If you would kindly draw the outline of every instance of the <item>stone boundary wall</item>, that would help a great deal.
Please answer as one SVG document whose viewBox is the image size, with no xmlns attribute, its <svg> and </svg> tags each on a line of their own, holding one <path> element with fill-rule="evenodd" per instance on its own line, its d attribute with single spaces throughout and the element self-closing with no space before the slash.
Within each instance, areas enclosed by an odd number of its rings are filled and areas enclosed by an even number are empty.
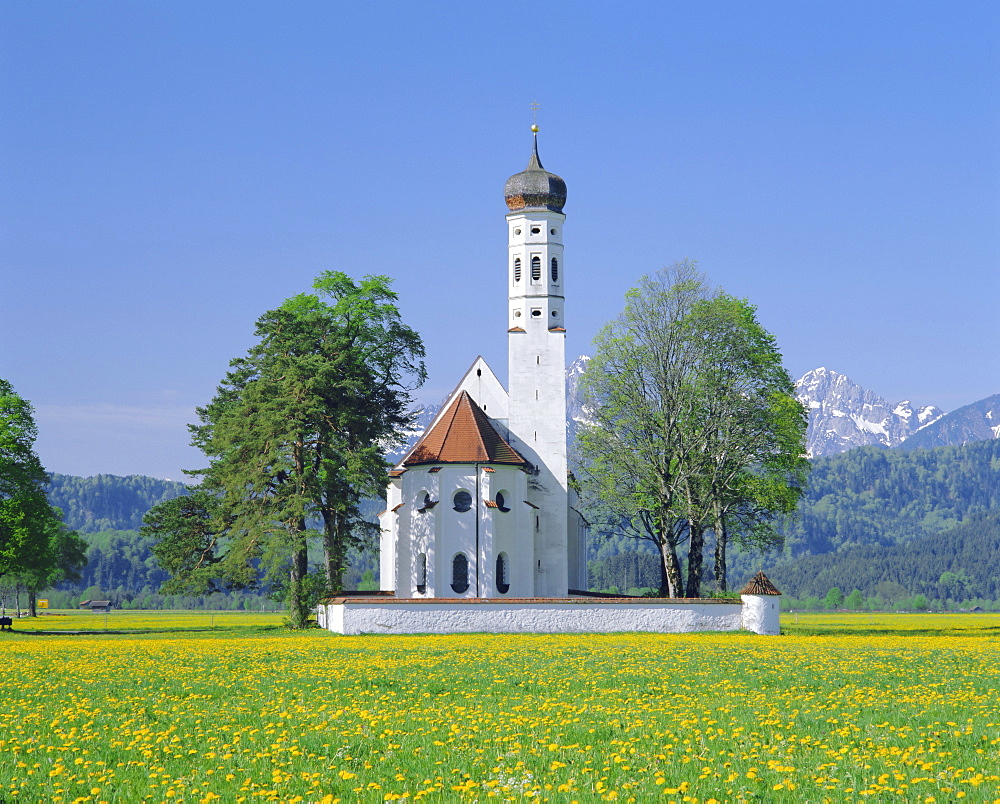
<svg viewBox="0 0 1000 804">
<path fill-rule="evenodd" d="M 744 596 L 744 601 L 707 599 L 605 598 L 453 599 L 335 598 L 321 603 L 317 610 L 319 625 L 333 632 L 349 635 L 369 634 L 462 633 L 581 633 L 626 632 L 682 633 L 701 631 L 736 631 L 745 627 L 757 633 L 777 633 L 777 605 L 772 618 L 761 613 L 744 623 L 744 608 L 755 610 L 757 601 Z"/>
</svg>

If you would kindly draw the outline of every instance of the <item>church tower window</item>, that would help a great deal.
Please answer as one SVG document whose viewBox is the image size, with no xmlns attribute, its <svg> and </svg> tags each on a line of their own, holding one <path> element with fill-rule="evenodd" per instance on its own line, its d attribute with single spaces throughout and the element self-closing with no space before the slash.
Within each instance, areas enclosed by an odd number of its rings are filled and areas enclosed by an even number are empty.
<svg viewBox="0 0 1000 804">
<path fill-rule="evenodd" d="M 553 282 L 558 282 L 559 269 L 558 268 L 558 261 L 556 257 L 551 258 L 551 278 Z"/>
<path fill-rule="evenodd" d="M 514 282 L 516 283 L 520 282 L 521 278 L 521 261 L 520 257 L 514 258 Z"/>
<path fill-rule="evenodd" d="M 458 594 L 466 592 L 469 587 L 469 568 L 467 556 L 463 553 L 457 553 L 452 560 L 452 578 L 451 587 L 454 592 Z"/>
<path fill-rule="evenodd" d="M 539 281 L 541 276 L 541 261 L 540 256 L 536 255 L 531 257 L 531 280 L 535 282 Z"/>
<path fill-rule="evenodd" d="M 501 553 L 497 555 L 496 564 L 496 585 L 497 591 L 501 594 L 506 594 L 510 588 L 508 566 L 508 559 L 506 553 Z"/>
</svg>

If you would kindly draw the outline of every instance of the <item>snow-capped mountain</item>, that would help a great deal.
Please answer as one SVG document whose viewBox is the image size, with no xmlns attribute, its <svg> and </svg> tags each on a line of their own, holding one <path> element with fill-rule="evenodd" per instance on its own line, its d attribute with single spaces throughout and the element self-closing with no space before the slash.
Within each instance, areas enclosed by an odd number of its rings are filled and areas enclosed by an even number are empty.
<svg viewBox="0 0 1000 804">
<path fill-rule="evenodd" d="M 987 440 L 1000 438 L 1000 393 L 958 409 L 936 420 L 904 443 L 902 449 L 912 449 L 962 445 L 975 441 Z"/>
<path fill-rule="evenodd" d="M 413 422 L 409 428 L 402 433 L 406 440 L 405 445 L 396 450 L 386 454 L 386 459 L 394 463 L 402 459 L 417 442 L 431 424 L 441 408 L 441 404 L 431 404 L 422 407 L 414 411 L 415 417 Z"/>
<path fill-rule="evenodd" d="M 818 368 L 807 373 L 796 383 L 798 399 L 807 407 L 809 414 L 807 441 L 808 454 L 812 457 L 836 454 L 858 446 L 877 445 L 896 447 L 919 431 L 937 421 L 946 414 L 934 405 L 914 408 L 907 399 L 893 405 L 873 392 L 856 384 L 846 376 L 826 368 Z"/>
<path fill-rule="evenodd" d="M 566 399 L 567 433 L 571 442 L 578 424 L 585 424 L 590 422 L 580 393 L 579 382 L 591 358 L 586 355 L 581 355 L 572 362 L 566 369 Z"/>
</svg>

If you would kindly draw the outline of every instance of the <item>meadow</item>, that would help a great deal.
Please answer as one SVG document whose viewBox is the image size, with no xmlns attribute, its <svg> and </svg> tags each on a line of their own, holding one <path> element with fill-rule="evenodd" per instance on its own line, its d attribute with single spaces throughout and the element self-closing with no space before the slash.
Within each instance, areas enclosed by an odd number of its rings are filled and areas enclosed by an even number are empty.
<svg viewBox="0 0 1000 804">
<path fill-rule="evenodd" d="M 343 637 L 316 630 L 296 634 L 280 628 L 280 615 L 117 612 L 107 615 L 107 633 L 67 634 L 104 628 L 104 615 L 76 613 L 15 622 L 15 633 L 0 635 L 0 801 L 346 801 L 495 799 L 721 801 L 1000 801 L 1000 615 L 785 614 L 781 637 L 734 634 L 500 635 Z"/>
</svg>

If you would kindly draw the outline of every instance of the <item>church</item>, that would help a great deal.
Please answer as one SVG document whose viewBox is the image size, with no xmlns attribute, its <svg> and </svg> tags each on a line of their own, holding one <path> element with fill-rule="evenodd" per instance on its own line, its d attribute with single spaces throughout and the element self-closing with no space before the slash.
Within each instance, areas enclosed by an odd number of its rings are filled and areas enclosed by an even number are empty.
<svg viewBox="0 0 1000 804">
<path fill-rule="evenodd" d="M 420 440 L 390 473 L 386 511 L 381 514 L 381 587 L 398 598 L 564 598 L 573 591 L 587 589 L 586 525 L 574 506 L 575 496 L 568 484 L 565 381 L 565 272 L 563 238 L 566 183 L 544 169 L 538 156 L 537 127 L 533 126 L 534 146 L 526 168 L 508 179 L 503 192 L 507 206 L 508 390 L 481 357 L 475 360 Z"/>
<path fill-rule="evenodd" d="M 506 181 L 508 389 L 481 357 L 476 358 L 418 442 L 389 473 L 386 510 L 379 516 L 381 593 L 348 592 L 321 602 L 316 609 L 319 626 L 339 634 L 392 633 L 533 633 L 749 631 L 771 635 L 780 633 L 778 592 L 761 572 L 744 590 L 740 600 L 642 598 L 587 593 L 587 530 L 568 482 L 565 385 L 566 281 L 563 241 L 566 182 L 544 169 L 538 155 L 536 126 L 534 146 L 526 168 Z"/>
</svg>

